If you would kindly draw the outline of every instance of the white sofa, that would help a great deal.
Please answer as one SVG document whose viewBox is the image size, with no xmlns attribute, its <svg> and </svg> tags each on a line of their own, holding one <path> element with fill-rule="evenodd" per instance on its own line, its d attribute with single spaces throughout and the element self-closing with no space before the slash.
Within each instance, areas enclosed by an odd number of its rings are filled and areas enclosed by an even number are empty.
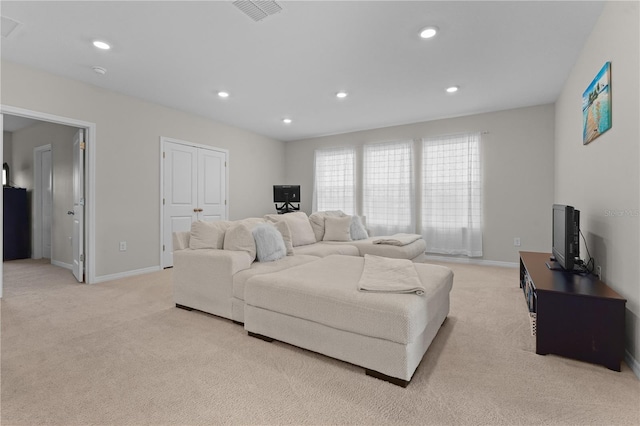
<svg viewBox="0 0 640 426">
<path fill-rule="evenodd" d="M 424 257 L 426 244 L 421 238 L 407 245 L 399 246 L 372 243 L 379 237 L 370 237 L 360 240 L 330 241 L 325 238 L 325 222 L 327 217 L 346 217 L 343 212 L 329 212 L 315 213 L 308 217 L 303 211 L 281 215 L 268 215 L 263 218 L 251 218 L 238 221 L 217 223 L 217 230 L 209 234 L 201 235 L 192 227 L 192 232 L 179 232 L 174 234 L 173 243 L 174 252 L 173 289 L 175 305 L 184 309 L 194 309 L 230 319 L 239 323 L 244 323 L 244 289 L 247 281 L 253 276 L 280 271 L 331 255 L 363 256 L 368 254 L 421 261 Z M 290 232 L 289 239 L 289 255 L 271 262 L 255 262 L 255 255 L 249 250 L 231 250 L 237 247 L 228 241 L 229 235 L 235 231 L 226 232 L 244 225 L 251 229 L 261 223 L 286 221 Z"/>
<path fill-rule="evenodd" d="M 275 339 L 364 367 L 367 374 L 404 387 L 408 384 L 432 341 L 449 313 L 449 296 L 453 282 L 453 273 L 448 268 L 425 264 L 412 264 L 408 260 L 422 260 L 426 245 L 420 236 L 399 234 L 390 242 L 402 245 L 374 244 L 376 237 L 367 237 L 361 224 L 355 232 L 349 225 L 359 222 L 339 212 L 316 213 L 308 217 L 303 212 L 284 215 L 270 215 L 233 222 L 195 223 L 190 232 L 174 234 L 174 258 L 173 287 L 176 306 L 188 310 L 196 309 L 242 323 L 250 335 L 268 341 Z M 400 267 L 411 269 L 422 291 L 412 294 L 373 293 L 359 290 L 359 278 L 365 275 L 366 265 L 372 258 L 385 261 L 384 268 L 375 271 L 375 278 L 384 272 L 393 274 L 383 283 L 397 283 Z M 280 244 L 274 261 L 254 261 L 271 256 L 260 237 L 262 231 L 270 233 Z"/>
</svg>

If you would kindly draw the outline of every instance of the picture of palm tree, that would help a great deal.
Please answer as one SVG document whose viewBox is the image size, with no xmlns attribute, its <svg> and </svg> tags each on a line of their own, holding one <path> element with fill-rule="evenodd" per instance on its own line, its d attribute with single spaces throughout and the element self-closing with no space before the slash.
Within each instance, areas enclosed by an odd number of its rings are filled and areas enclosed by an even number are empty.
<svg viewBox="0 0 640 426">
<path fill-rule="evenodd" d="M 597 75 L 588 87 L 583 94 L 582 106 L 583 112 L 583 144 L 587 144 L 611 128 L 611 91 L 610 86 L 611 66 L 611 62 L 606 62 Z"/>
</svg>

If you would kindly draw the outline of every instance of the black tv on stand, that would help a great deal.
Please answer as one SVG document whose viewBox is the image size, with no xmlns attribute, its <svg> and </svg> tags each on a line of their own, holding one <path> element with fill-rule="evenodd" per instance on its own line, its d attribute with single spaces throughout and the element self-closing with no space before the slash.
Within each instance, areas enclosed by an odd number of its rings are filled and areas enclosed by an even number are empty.
<svg viewBox="0 0 640 426">
<path fill-rule="evenodd" d="M 300 195 L 300 185 L 273 185 L 273 199 L 277 212 L 281 214 L 297 211 L 299 211 Z M 292 204 L 294 203 L 298 204 L 295 206 Z M 282 203 L 279 207 L 278 203 Z"/>
</svg>

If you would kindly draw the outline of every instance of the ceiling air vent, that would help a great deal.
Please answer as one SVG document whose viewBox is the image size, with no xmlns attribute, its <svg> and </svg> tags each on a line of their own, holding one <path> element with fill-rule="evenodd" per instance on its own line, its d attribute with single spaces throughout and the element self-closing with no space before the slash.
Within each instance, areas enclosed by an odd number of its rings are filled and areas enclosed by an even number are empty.
<svg viewBox="0 0 640 426">
<path fill-rule="evenodd" d="M 21 25 L 20 23 L 4 16 L 1 16 L 0 28 L 2 37 L 6 38 L 10 37 L 13 32 Z"/>
<path fill-rule="evenodd" d="M 252 19 L 257 22 L 271 15 L 273 15 L 281 11 L 282 7 L 274 1 L 262 0 L 238 0 L 233 2 L 233 5 L 237 7 L 241 11 Z"/>
</svg>

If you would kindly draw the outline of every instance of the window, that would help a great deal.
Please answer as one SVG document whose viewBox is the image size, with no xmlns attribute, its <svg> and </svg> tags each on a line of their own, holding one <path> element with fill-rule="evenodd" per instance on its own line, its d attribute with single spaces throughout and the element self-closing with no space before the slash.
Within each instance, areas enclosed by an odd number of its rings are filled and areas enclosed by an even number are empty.
<svg viewBox="0 0 640 426">
<path fill-rule="evenodd" d="M 329 149 L 320 149 L 315 151 L 315 173 L 313 207 L 313 211 L 340 210 L 351 215 L 355 214 L 355 148 L 331 148 Z"/>
<path fill-rule="evenodd" d="M 367 225 L 374 235 L 388 235 L 401 232 L 414 232 L 415 228 L 414 211 L 414 198 L 412 156 L 412 149 L 413 141 L 402 141 L 377 144 L 364 145 L 363 150 L 363 213 L 366 217 Z"/>
<path fill-rule="evenodd" d="M 480 162 L 480 134 L 467 134 L 437 138 L 423 139 L 422 152 L 422 194 L 421 217 L 422 233 L 427 243 L 427 252 L 447 254 L 464 254 L 468 256 L 482 256 L 482 188 Z"/>
</svg>

